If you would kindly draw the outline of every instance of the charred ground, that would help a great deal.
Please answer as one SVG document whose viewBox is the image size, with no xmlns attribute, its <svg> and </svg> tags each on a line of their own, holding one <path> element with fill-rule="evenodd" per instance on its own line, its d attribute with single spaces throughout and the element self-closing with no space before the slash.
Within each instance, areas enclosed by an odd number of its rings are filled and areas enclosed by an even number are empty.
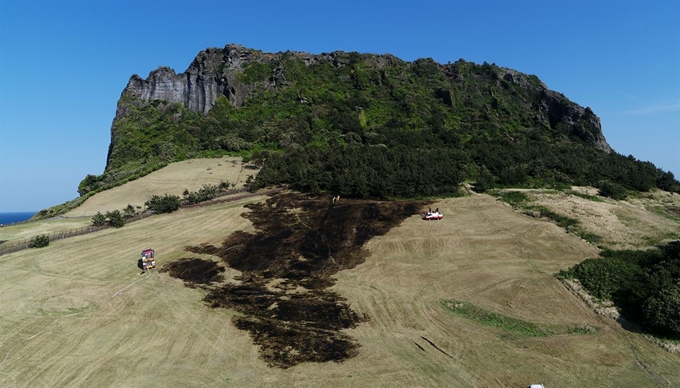
<svg viewBox="0 0 680 388">
<path fill-rule="evenodd" d="M 186 285 L 193 288 L 199 285 L 203 285 L 220 282 L 224 280 L 222 274 L 225 269 L 216 262 L 197 258 L 184 258 L 168 263 L 161 268 L 160 272 L 168 272 L 170 276 L 183 280 Z"/>
<path fill-rule="evenodd" d="M 326 289 L 335 283 L 331 276 L 341 270 L 352 268 L 364 261 L 367 253 L 362 246 L 372 237 L 382 235 L 411 215 L 416 214 L 424 202 L 393 202 L 362 200 L 343 200 L 333 205 L 330 197 L 309 197 L 294 193 L 273 196 L 263 203 L 246 205 L 251 211 L 241 215 L 253 222 L 256 233 L 236 232 L 226 238 L 221 246 L 204 245 L 188 247 L 188 251 L 199 254 L 208 254 L 220 257 L 226 265 L 241 272 L 236 283 L 219 284 L 223 268 L 214 262 L 197 258 L 186 258 L 167 264 L 164 268 L 171 276 L 184 280 L 188 287 L 204 287 L 208 292 L 204 299 L 213 308 L 231 308 L 241 314 L 233 319 L 236 327 L 249 332 L 255 343 L 261 346 L 261 355 L 268 365 L 286 368 L 302 362 L 314 362 L 339 361 L 356 355 L 359 344 L 340 330 L 353 327 L 366 318 L 355 313 L 341 296 Z"/>
</svg>

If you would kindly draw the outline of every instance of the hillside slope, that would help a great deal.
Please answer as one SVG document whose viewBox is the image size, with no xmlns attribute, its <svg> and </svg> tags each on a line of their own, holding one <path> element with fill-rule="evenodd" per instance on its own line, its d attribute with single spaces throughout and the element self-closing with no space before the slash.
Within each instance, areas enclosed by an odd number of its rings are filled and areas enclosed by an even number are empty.
<svg viewBox="0 0 680 388">
<path fill-rule="evenodd" d="M 313 387 L 324 385 L 355 387 L 360 386 L 525 386 L 539 381 L 548 386 L 679 386 L 680 355 L 668 353 L 637 334 L 625 331 L 615 321 L 596 315 L 552 276 L 555 272 L 597 255 L 597 249 L 549 222 L 525 217 L 485 194 L 466 197 L 446 199 L 430 205 L 444 211 L 444 221 L 424 222 L 415 214 L 393 230 L 366 243 L 368 254 L 361 265 L 338 272 L 332 291 L 338 293 L 364 321 L 344 332 L 359 343 L 357 355 L 340 363 L 303 363 L 287 369 L 268 367 L 250 335 L 231 324 L 236 314 L 232 309 L 212 309 L 202 300 L 207 291 L 189 287 L 163 273 L 140 275 L 135 263 L 141 250 L 150 247 L 156 249 L 159 266 L 187 257 L 220 260 L 212 255 L 188 252 L 185 247 L 206 244 L 220 246 L 233 232 L 254 233 L 252 223 L 238 214 L 250 211 L 242 206 L 265 198 L 181 210 L 172 214 L 152 217 L 123 227 L 55 242 L 46 248 L 13 253 L 0 258 L 0 317 L 0 386 L 212 386 L 216 385 Z M 444 301 L 458 301 L 562 333 L 535 336 L 501 326 L 490 326 L 450 311 Z M 226 268 L 224 283 L 234 282 L 240 272 Z"/>
<path fill-rule="evenodd" d="M 543 84 L 538 77 L 487 63 L 481 65 L 461 60 L 441 65 L 429 58 L 408 62 L 392 56 L 339 51 L 319 54 L 293 52 L 267 53 L 235 45 L 202 50 L 183 74 L 165 67 L 152 71 L 146 79 L 133 75 L 122 93 L 113 122 L 106 169 L 101 176 L 89 175 L 79 186 L 80 195 L 119 184 L 129 178 L 143 175 L 169 162 L 212 154 L 239 153 L 265 166 L 253 187 L 287 182 L 300 190 L 317 192 L 327 190 L 347 196 L 411 197 L 421 195 L 442 195 L 454 193 L 462 180 L 477 180 L 483 189 L 497 185 L 537 187 L 574 184 L 594 186 L 608 181 L 632 190 L 647 190 L 656 187 L 672 191 L 680 190 L 680 186 L 671 173 L 612 151 L 604 137 L 598 116 L 589 108 L 581 106 Z"/>
<path fill-rule="evenodd" d="M 144 203 L 154 195 L 162 196 L 166 194 L 182 196 L 183 190 L 196 191 L 206 184 L 218 185 L 222 180 L 233 184 L 237 188 L 241 188 L 249 175 L 256 175 L 258 170 L 244 169 L 240 157 L 226 157 L 214 158 L 194 159 L 173 163 L 150 174 L 116 187 L 100 192 L 89 198 L 80 206 L 66 213 L 66 217 L 85 216 L 91 216 L 98 212 L 103 212 L 123 209 L 129 205 L 144 207 Z"/>
</svg>

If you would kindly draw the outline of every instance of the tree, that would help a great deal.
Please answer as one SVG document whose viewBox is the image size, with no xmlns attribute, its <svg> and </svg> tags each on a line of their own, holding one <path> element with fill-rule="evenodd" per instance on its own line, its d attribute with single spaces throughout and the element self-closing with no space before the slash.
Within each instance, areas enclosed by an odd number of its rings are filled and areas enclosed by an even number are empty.
<svg viewBox="0 0 680 388">
<path fill-rule="evenodd" d="M 130 204 L 128 204 L 126 208 L 123 210 L 123 214 L 125 218 L 130 218 L 134 216 L 136 212 L 134 206 Z"/>
<path fill-rule="evenodd" d="M 661 189 L 671 192 L 680 192 L 680 186 L 674 176 L 672 172 L 668 171 L 669 172 L 661 172 L 656 181 L 656 186 Z"/>
<path fill-rule="evenodd" d="M 148 208 L 158 213 L 170 213 L 180 208 L 180 200 L 179 196 L 166 194 L 162 197 L 156 195 L 152 196 L 145 204 Z"/>
<path fill-rule="evenodd" d="M 490 189 L 494 187 L 494 177 L 488 169 L 483 165 L 477 180 L 474 185 L 474 190 L 477 192 L 483 193 Z"/>
<path fill-rule="evenodd" d="M 113 210 L 115 211 L 111 211 L 107 212 L 105 216 L 108 220 L 109 225 L 118 228 L 123 227 L 125 224 L 125 220 L 122 213 L 118 210 Z"/>
<path fill-rule="evenodd" d="M 660 290 L 657 294 L 650 297 L 643 305 L 643 312 L 646 323 L 657 332 L 663 335 L 667 335 L 676 339 L 680 338 L 680 282 Z"/>
<path fill-rule="evenodd" d="M 106 216 L 101 213 L 102 212 L 97 212 L 92 218 L 91 223 L 95 226 L 102 226 L 106 224 Z"/>
<path fill-rule="evenodd" d="M 609 197 L 616 200 L 622 200 L 626 198 L 627 194 L 626 189 L 620 184 L 607 181 L 603 181 L 598 186 L 598 194 L 602 196 Z"/>
</svg>

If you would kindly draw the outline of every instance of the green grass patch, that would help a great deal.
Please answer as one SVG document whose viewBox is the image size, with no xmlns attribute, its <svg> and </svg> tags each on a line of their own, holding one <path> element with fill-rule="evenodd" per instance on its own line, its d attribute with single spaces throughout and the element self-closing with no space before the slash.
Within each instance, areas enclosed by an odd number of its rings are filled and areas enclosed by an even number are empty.
<svg viewBox="0 0 680 388">
<path fill-rule="evenodd" d="M 668 219 L 675 220 L 680 220 L 680 209 L 672 207 L 660 206 L 645 206 L 646 210 L 663 217 Z"/>
<path fill-rule="evenodd" d="M 526 204 L 529 200 L 528 196 L 524 192 L 514 191 L 505 191 L 499 193 L 501 199 L 509 204 L 514 207 L 518 207 Z"/>
<path fill-rule="evenodd" d="M 601 243 L 603 241 L 602 237 L 594 233 L 593 233 L 579 229 L 576 233 L 579 237 L 590 243 L 595 244 Z"/>
<path fill-rule="evenodd" d="M 576 196 L 585 199 L 596 202 L 604 202 L 604 200 L 600 197 L 587 194 L 578 192 L 577 191 L 570 190 L 565 192 L 567 193 L 567 194 Z"/>
<path fill-rule="evenodd" d="M 557 335 L 576 334 L 589 334 L 595 332 L 595 329 L 589 326 L 581 325 L 546 325 L 534 323 L 514 318 L 487 310 L 467 302 L 452 300 L 444 300 L 439 303 L 445 310 L 468 319 L 476 321 L 488 326 L 492 326 L 517 335 L 528 337 L 545 337 Z"/>
<path fill-rule="evenodd" d="M 530 200 L 524 192 L 516 191 L 509 191 L 493 190 L 488 193 L 498 196 L 514 208 L 523 209 L 524 213 L 533 217 L 548 218 L 567 231 L 574 234 L 587 241 L 593 244 L 598 244 L 603 241 L 602 237 L 594 233 L 589 232 L 582 229 L 578 220 L 556 213 L 544 206 L 533 206 L 529 205 Z M 568 193 L 582 197 L 602 202 L 602 200 L 596 197 L 574 192 Z M 553 190 L 544 190 L 543 193 Z"/>
<path fill-rule="evenodd" d="M 540 217 L 548 218 L 555 222 L 559 226 L 568 230 L 579 225 L 578 220 L 556 213 L 544 206 L 538 206 L 534 207 L 531 207 L 532 210 L 536 210 L 540 212 Z"/>
</svg>

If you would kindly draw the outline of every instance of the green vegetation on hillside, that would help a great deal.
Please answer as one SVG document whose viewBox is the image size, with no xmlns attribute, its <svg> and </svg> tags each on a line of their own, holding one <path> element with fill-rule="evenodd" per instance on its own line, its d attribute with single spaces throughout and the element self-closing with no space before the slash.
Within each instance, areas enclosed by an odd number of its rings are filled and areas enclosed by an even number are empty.
<svg viewBox="0 0 680 388">
<path fill-rule="evenodd" d="M 680 241 L 676 241 L 653 250 L 639 251 L 603 251 L 599 259 L 588 259 L 565 271 L 560 271 L 557 276 L 561 278 L 578 279 L 586 290 L 592 295 L 600 299 L 611 300 L 620 308 L 623 315 L 626 319 L 639 324 L 645 329 L 658 335 L 680 340 Z"/>
<path fill-rule="evenodd" d="M 48 246 L 50 242 L 50 239 L 48 234 L 41 234 L 30 239 L 29 246 L 32 248 L 40 248 Z"/>
<path fill-rule="evenodd" d="M 548 90 L 537 77 L 523 74 L 486 63 L 479 65 L 462 60 L 442 66 L 429 58 L 408 62 L 389 56 L 352 53 L 334 53 L 336 61 L 320 60 L 308 64 L 292 52 L 274 56 L 270 61 L 246 63 L 237 78 L 251 89 L 242 106 L 234 107 L 225 96 L 220 97 L 207 115 L 190 111 L 180 105 L 161 101 L 144 102 L 127 95 L 122 96 L 114 124 L 107 168 L 102 176 L 88 176 L 79 187 L 81 195 L 134 179 L 170 162 L 198 156 L 240 154 L 264 166 L 250 188 L 286 183 L 300 190 L 314 192 L 328 190 L 349 196 L 402 197 L 444 195 L 456 192 L 458 184 L 465 180 L 476 181 L 477 190 L 484 191 L 494 187 L 562 187 L 573 184 L 600 187 L 603 194 L 619 195 L 627 190 L 645 191 L 655 187 L 680 192 L 680 185 L 671 172 L 664 172 L 653 165 L 598 148 L 602 141 L 598 119 L 589 108 L 582 108 L 557 93 Z M 282 81 L 272 84 L 275 75 Z"/>
<path fill-rule="evenodd" d="M 491 193 L 498 194 L 501 199 L 509 204 L 514 208 L 522 212 L 527 215 L 538 218 L 547 218 L 565 230 L 578 236 L 591 243 L 600 243 L 601 237 L 596 234 L 584 230 L 578 220 L 552 211 L 548 207 L 529 204 L 530 202 L 529 198 L 525 193 L 518 191 L 501 191 L 495 190 Z M 578 195 L 594 201 L 602 201 L 599 198 L 582 194 Z M 573 191 L 568 192 L 572 194 L 577 194 Z"/>
<path fill-rule="evenodd" d="M 488 326 L 492 326 L 497 328 L 517 335 L 529 337 L 544 337 L 556 335 L 573 334 L 586 334 L 593 333 L 595 329 L 585 326 L 545 325 L 534 323 L 493 312 L 467 302 L 452 300 L 445 300 L 440 302 L 444 309 L 468 319 L 474 320 Z"/>
</svg>

